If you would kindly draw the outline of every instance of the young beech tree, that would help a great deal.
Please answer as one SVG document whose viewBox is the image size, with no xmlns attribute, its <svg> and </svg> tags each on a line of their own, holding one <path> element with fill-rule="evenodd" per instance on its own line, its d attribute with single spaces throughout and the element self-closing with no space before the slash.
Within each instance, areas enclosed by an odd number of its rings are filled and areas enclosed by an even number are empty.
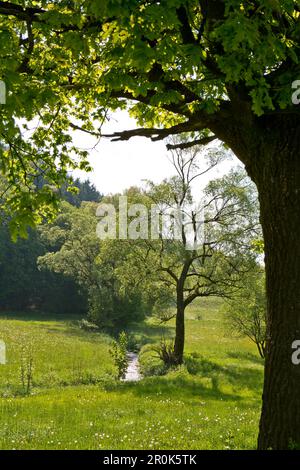
<svg viewBox="0 0 300 470">
<path fill-rule="evenodd" d="M 117 274 L 122 284 L 128 286 L 136 283 L 151 291 L 154 305 L 158 303 L 164 319 L 171 319 L 165 309 L 171 305 L 175 307 L 176 324 L 174 346 L 166 357 L 167 365 L 182 364 L 185 341 L 185 310 L 196 298 L 209 296 L 230 297 L 240 287 L 242 275 L 256 266 L 255 254 L 251 250 L 251 242 L 259 233 L 257 202 L 256 194 L 244 172 L 236 171 L 221 179 L 210 183 L 206 190 L 206 196 L 204 200 L 195 201 L 192 194 L 192 184 L 199 177 L 206 174 L 220 159 L 218 153 L 209 158 L 207 166 L 202 163 L 202 171 L 197 164 L 198 149 L 194 148 L 190 151 L 177 149 L 172 152 L 172 161 L 177 172 L 177 176 L 157 185 L 150 183 L 147 192 L 131 191 L 129 203 L 148 205 L 148 215 L 151 206 L 155 205 L 160 216 L 160 227 L 157 240 L 150 236 L 145 239 L 141 226 L 146 219 L 147 225 L 149 216 L 136 206 L 139 216 L 136 240 L 107 242 L 107 257 L 112 258 L 120 257 L 120 261 L 116 266 Z M 182 222 L 175 217 L 178 212 L 183 216 Z M 162 285 L 165 290 L 165 297 L 161 296 Z M 179 224 L 176 238 L 175 224 Z M 127 254 L 121 253 L 125 245 Z M 163 223 L 171 217 L 170 223 Z M 203 235 L 200 231 L 204 224 Z M 197 239 L 194 244 L 195 234 Z"/>
<path fill-rule="evenodd" d="M 7 87 L 6 105 L 0 107 L 0 123 L 1 139 L 7 145 L 0 150 L 1 170 L 6 173 L 12 188 L 9 208 L 22 215 L 16 224 L 32 223 L 41 217 L 39 207 L 47 214 L 55 199 L 50 189 L 35 193 L 31 180 L 37 172 L 46 173 L 49 181 L 58 184 L 65 177 L 67 165 L 77 166 L 72 156 L 71 130 L 80 128 L 85 132 L 98 135 L 99 126 L 107 114 L 107 109 L 127 108 L 143 127 L 115 134 L 115 139 L 128 139 L 133 136 L 144 136 L 157 140 L 172 134 L 190 133 L 190 144 L 219 139 L 227 144 L 245 165 L 248 173 L 258 187 L 266 258 L 267 310 L 267 337 L 265 377 L 262 412 L 258 444 L 260 449 L 281 449 L 300 444 L 300 402 L 298 394 L 300 367 L 292 363 L 292 343 L 299 338 L 300 276 L 300 167 L 299 150 L 300 116 L 299 112 L 300 86 L 299 48 L 300 44 L 300 5 L 298 0 L 160 0 L 131 0 L 124 2 L 109 0 L 70 1 L 28 0 L 21 2 L 0 2 L 1 76 Z M 23 137 L 17 118 L 29 120 L 38 115 L 37 128 Z M 81 152 L 82 166 L 87 168 L 86 153 Z"/>
</svg>

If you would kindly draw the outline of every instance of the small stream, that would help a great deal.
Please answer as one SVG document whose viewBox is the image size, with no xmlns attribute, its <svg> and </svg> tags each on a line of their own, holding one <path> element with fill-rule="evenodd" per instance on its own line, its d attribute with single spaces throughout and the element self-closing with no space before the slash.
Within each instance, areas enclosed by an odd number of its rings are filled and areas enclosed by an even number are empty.
<svg viewBox="0 0 300 470">
<path fill-rule="evenodd" d="M 124 380 L 125 381 L 138 381 L 141 379 L 141 375 L 139 371 L 138 354 L 133 352 L 128 352 L 127 356 L 128 358 L 128 366 Z"/>
</svg>

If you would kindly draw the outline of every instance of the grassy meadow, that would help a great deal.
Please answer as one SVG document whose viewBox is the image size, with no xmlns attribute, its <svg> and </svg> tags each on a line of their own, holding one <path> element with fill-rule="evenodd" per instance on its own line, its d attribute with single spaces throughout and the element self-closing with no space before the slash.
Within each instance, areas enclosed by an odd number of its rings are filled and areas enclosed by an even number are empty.
<svg viewBox="0 0 300 470">
<path fill-rule="evenodd" d="M 139 382 L 116 382 L 115 371 L 109 352 L 111 337 L 100 333 L 83 331 L 75 317 L 49 317 L 40 315 L 24 316 L 9 314 L 0 317 L 0 339 L 5 341 L 7 348 L 7 365 L 0 365 L 0 449 L 255 449 L 261 398 L 263 366 L 254 346 L 247 339 L 232 337 L 225 328 L 220 303 L 216 301 L 201 301 L 188 310 L 186 325 L 186 364 L 179 369 L 164 375 L 150 375 L 159 373 L 161 366 L 150 348 L 163 337 L 172 337 L 174 328 L 172 321 L 166 325 L 159 324 L 152 319 L 131 327 L 136 342 L 141 345 L 140 361 L 145 377 Z M 26 394 L 26 379 L 28 371 L 32 377 L 32 389 Z"/>
</svg>

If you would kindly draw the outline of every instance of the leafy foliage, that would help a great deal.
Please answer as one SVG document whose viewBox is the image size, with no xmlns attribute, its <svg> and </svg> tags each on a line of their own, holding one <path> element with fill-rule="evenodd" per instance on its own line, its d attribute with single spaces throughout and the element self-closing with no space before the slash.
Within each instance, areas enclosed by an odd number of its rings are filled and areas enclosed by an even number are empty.
<svg viewBox="0 0 300 470">
<path fill-rule="evenodd" d="M 265 280 L 262 271 L 256 271 L 258 273 L 246 276 L 244 285 L 237 297 L 229 302 L 225 309 L 225 314 L 230 327 L 233 333 L 243 336 L 247 336 L 252 341 L 256 344 L 260 357 L 264 358 L 266 354 L 266 307 Z"/>
<path fill-rule="evenodd" d="M 128 366 L 127 347 L 128 343 L 128 339 L 126 334 L 123 330 L 119 335 L 117 340 L 113 340 L 112 347 L 110 353 L 113 359 L 114 363 L 117 368 L 117 377 L 119 380 L 125 378 L 126 373 Z"/>
<path fill-rule="evenodd" d="M 224 1 L 166 0 L 157 3 L 132 0 L 125 3 L 112 0 L 71 1 L 28 0 L 24 3 L 17 0 L 13 3 L 4 3 L 0 8 L 1 68 L 0 78 L 6 83 L 8 92 L 5 106 L 1 106 L 0 133 L 3 144 L 0 148 L 1 171 L 8 180 L 5 208 L 15 215 L 10 227 L 14 233 L 22 231 L 22 226 L 38 224 L 45 217 L 52 217 L 57 205 L 56 188 L 60 187 L 70 169 L 78 168 L 89 171 L 87 152 L 75 146 L 72 141 L 72 133 L 83 131 L 99 137 L 99 126 L 107 116 L 107 109 L 127 108 L 140 124 L 156 128 L 123 133 L 115 137 L 129 139 L 133 134 L 162 139 L 166 135 L 190 132 L 192 138 L 207 136 L 210 130 L 230 146 L 236 125 L 225 127 L 219 123 L 243 123 L 243 138 L 250 142 L 252 138 L 249 125 L 259 130 L 260 116 L 271 113 L 280 118 L 282 110 L 293 114 L 291 99 L 291 83 L 299 76 L 299 2 L 295 0 Z M 50 184 L 39 189 L 35 186 L 35 178 L 44 175 Z"/>
<path fill-rule="evenodd" d="M 47 241 L 52 250 L 40 257 L 38 261 L 41 268 L 70 277 L 87 293 L 88 301 L 88 314 L 90 320 L 102 328 L 112 330 L 119 330 L 131 321 L 143 318 L 146 312 L 146 307 L 143 301 L 141 291 L 137 287 L 131 290 L 120 284 L 117 273 L 117 267 L 121 260 L 122 251 L 118 248 L 114 254 L 108 250 L 105 242 L 101 243 L 96 234 L 97 219 L 96 214 L 96 204 L 85 202 L 78 208 L 64 202 L 62 206 L 62 211 L 51 226 L 44 226 L 40 228 L 42 239 Z"/>
</svg>

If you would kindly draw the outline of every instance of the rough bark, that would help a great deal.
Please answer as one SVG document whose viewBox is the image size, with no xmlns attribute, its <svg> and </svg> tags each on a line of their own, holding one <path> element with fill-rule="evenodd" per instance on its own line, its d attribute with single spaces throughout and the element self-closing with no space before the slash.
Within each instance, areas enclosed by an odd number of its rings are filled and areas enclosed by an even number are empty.
<svg viewBox="0 0 300 470">
<path fill-rule="evenodd" d="M 300 397 L 299 393 L 300 379 L 300 366 L 292 364 L 292 344 L 294 340 L 300 339 L 300 156 L 298 139 L 300 134 L 289 132 L 287 138 L 280 141 L 276 147 L 272 149 L 272 154 L 267 156 L 267 147 L 264 153 L 264 161 L 259 164 L 256 179 L 258 187 L 261 209 L 261 221 L 264 235 L 268 306 L 267 311 L 267 323 L 268 324 L 266 354 L 265 377 L 263 395 L 263 403 L 258 444 L 259 449 L 287 449 L 296 446 L 300 446 Z"/>
<path fill-rule="evenodd" d="M 265 372 L 258 445 L 258 449 L 279 449 L 300 448 L 300 366 L 292 363 L 292 342 L 300 339 L 300 151 L 299 147 L 300 133 L 300 124 L 298 115 L 282 115 L 264 116 L 259 119 L 253 117 L 246 107 L 242 115 L 237 106 L 236 113 L 237 118 L 217 123 L 213 130 L 215 134 L 227 144 L 244 164 L 249 175 L 256 184 L 258 189 L 265 249 L 267 304 L 267 330 Z"/>
</svg>

